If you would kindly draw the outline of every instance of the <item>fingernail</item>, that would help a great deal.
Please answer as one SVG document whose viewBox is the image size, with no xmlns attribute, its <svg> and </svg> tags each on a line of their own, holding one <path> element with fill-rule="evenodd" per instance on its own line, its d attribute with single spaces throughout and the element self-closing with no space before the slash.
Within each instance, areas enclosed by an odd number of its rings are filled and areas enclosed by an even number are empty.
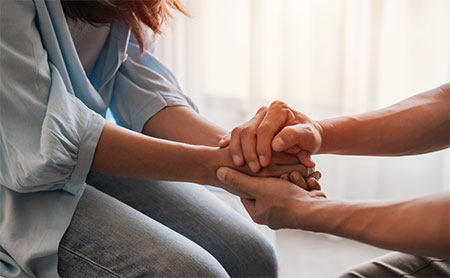
<svg viewBox="0 0 450 278">
<path fill-rule="evenodd" d="M 260 157 L 259 155 L 259 160 L 261 165 L 265 165 L 265 167 L 268 163 L 266 162 L 268 162 L 266 157 L 262 155 Z"/>
<path fill-rule="evenodd" d="M 238 155 L 233 155 L 233 161 L 236 166 L 240 165 L 241 163 L 241 157 Z"/>
<path fill-rule="evenodd" d="M 249 162 L 249 167 L 251 170 L 251 171 L 256 173 L 259 169 L 259 165 L 255 162 Z"/>
<path fill-rule="evenodd" d="M 274 142 L 274 147 L 278 149 L 280 149 L 284 147 L 285 145 L 285 143 L 283 139 L 281 138 L 277 138 Z"/>
<path fill-rule="evenodd" d="M 217 177 L 222 183 L 225 179 L 226 170 L 224 169 L 219 169 L 217 172 Z"/>
</svg>

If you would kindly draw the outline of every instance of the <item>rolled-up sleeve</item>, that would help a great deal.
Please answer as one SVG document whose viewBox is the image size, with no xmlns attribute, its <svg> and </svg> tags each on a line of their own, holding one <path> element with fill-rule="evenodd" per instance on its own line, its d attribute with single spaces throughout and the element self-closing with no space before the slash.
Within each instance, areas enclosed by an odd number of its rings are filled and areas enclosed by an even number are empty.
<svg viewBox="0 0 450 278">
<path fill-rule="evenodd" d="M 166 106 L 186 106 L 198 111 L 195 105 L 187 96 L 183 94 L 173 74 L 149 51 L 141 52 L 138 45 L 131 39 L 128 45 L 128 58 L 122 64 L 119 69 L 115 79 L 114 89 L 111 101 L 111 109 L 119 123 L 124 126 L 137 132 L 141 132 L 146 121 Z"/>
<path fill-rule="evenodd" d="M 68 91 L 58 70 L 48 59 L 47 53 L 43 46 L 35 18 L 36 14 L 33 1 L 0 1 L 0 74 L 0 184 L 18 192 L 32 192 L 62 189 L 73 194 L 81 192 L 86 177 L 91 165 L 96 146 L 104 124 L 104 119 L 81 102 L 72 92 Z"/>
</svg>

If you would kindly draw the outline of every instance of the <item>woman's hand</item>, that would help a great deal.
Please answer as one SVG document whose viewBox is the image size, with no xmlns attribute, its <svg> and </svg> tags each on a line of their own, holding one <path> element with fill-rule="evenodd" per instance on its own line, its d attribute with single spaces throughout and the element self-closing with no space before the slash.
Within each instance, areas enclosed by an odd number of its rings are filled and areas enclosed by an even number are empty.
<svg viewBox="0 0 450 278">
<path fill-rule="evenodd" d="M 294 110 L 289 107 L 284 103 L 279 101 L 275 101 L 268 108 L 264 107 L 260 108 L 254 117 L 250 120 L 235 128 L 231 133 L 224 136 L 220 142 L 220 147 L 230 146 L 230 154 L 235 166 L 241 166 L 246 162 L 254 173 L 258 172 L 261 168 L 269 165 L 272 158 L 273 152 L 284 152 L 295 154 L 302 164 L 312 168 L 316 165 L 311 159 L 310 154 L 318 151 L 322 142 L 321 127 L 317 122 L 312 120 L 304 114 Z"/>
<path fill-rule="evenodd" d="M 308 168 L 300 163 L 296 157 L 285 153 L 276 153 L 268 166 L 263 168 L 257 173 L 252 172 L 248 165 L 238 166 L 240 167 L 235 166 L 229 155 L 229 147 L 224 148 L 205 148 L 203 152 L 203 158 L 199 159 L 204 161 L 204 168 L 206 169 L 204 178 L 200 183 L 205 184 L 209 184 L 214 186 L 223 187 L 223 184 L 217 180 L 216 173 L 217 169 L 221 167 L 230 167 L 248 175 L 262 177 L 276 177 L 278 178 L 289 173 L 302 176 L 300 177 L 312 177 L 315 181 L 319 179 L 321 175 L 320 172 L 314 172 L 314 168 Z M 303 187 L 307 189 L 307 186 Z"/>
</svg>

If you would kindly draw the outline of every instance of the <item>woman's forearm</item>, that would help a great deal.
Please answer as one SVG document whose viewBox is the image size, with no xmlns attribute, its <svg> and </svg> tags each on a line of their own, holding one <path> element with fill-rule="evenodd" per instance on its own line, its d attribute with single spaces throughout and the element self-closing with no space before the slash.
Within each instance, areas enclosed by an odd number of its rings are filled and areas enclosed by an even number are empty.
<svg viewBox="0 0 450 278">
<path fill-rule="evenodd" d="M 147 135 L 163 139 L 197 145 L 202 145 L 216 147 L 222 137 L 226 134 L 225 130 L 215 125 L 204 118 L 188 107 L 180 106 L 171 106 L 163 109 L 147 121 L 142 132 Z"/>
<path fill-rule="evenodd" d="M 425 153 L 442 149 L 450 146 L 450 83 L 425 93 L 417 95 L 387 108 L 351 117 L 341 117 L 325 120 L 318 122 L 322 129 L 322 145 L 318 153 L 328 153 L 352 155 L 405 155 Z"/>
<path fill-rule="evenodd" d="M 208 163 L 212 163 L 211 158 L 215 150 L 208 147 L 191 145 L 158 139 L 147 136 L 107 123 L 103 130 L 96 149 L 91 169 L 94 171 L 106 174 L 134 178 L 149 178 L 162 180 L 183 181 L 195 182 L 203 184 L 213 182 L 208 177 L 209 167 Z"/>
<path fill-rule="evenodd" d="M 311 230 L 328 233 L 352 239 L 383 248 L 421 255 L 441 257 L 449 257 L 449 246 L 450 192 L 446 192 L 401 202 L 349 202 L 326 200 L 319 202 L 316 207 L 307 213 L 316 215 L 309 218 L 312 219 Z M 298 212 L 302 213 L 299 207 Z"/>
</svg>

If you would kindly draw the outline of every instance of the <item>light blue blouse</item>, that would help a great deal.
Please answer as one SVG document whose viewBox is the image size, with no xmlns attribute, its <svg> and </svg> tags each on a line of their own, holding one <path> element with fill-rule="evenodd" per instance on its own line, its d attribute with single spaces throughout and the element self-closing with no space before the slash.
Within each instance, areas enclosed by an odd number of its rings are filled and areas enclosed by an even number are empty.
<svg viewBox="0 0 450 278">
<path fill-rule="evenodd" d="M 53 0 L 0 0 L 0 276 L 11 277 L 57 277 L 57 252 L 59 243 L 70 222 L 74 211 L 85 186 L 85 180 L 91 164 L 95 148 L 104 124 L 105 111 L 110 107 L 118 122 L 125 127 L 140 133 L 148 119 L 164 107 L 170 105 L 183 105 L 195 108 L 191 101 L 183 95 L 173 75 L 148 50 L 142 55 L 128 27 L 122 22 L 113 22 L 109 36 L 90 75 L 86 76 L 73 43 L 60 2 Z"/>
</svg>

